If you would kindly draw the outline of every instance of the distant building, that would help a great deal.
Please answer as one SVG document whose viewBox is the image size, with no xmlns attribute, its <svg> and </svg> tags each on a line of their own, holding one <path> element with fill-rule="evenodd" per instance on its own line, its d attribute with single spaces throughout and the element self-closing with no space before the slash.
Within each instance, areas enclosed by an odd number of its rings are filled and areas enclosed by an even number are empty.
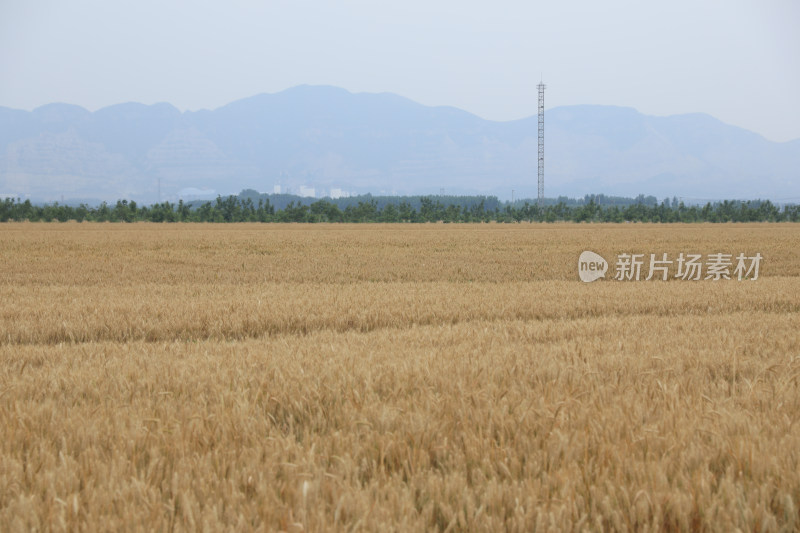
<svg viewBox="0 0 800 533">
<path fill-rule="evenodd" d="M 299 196 L 304 197 L 315 197 L 315 189 L 312 187 L 301 186 L 303 185 L 300 186 Z"/>
<path fill-rule="evenodd" d="M 281 185 L 274 185 L 273 190 L 273 194 L 281 194 Z"/>
</svg>

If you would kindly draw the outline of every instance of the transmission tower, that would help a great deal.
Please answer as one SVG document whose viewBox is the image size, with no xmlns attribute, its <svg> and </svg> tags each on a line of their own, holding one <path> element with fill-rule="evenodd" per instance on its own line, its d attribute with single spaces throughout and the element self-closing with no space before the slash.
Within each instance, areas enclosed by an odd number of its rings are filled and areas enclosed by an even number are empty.
<svg viewBox="0 0 800 533">
<path fill-rule="evenodd" d="M 538 90 L 538 206 L 543 208 L 544 196 L 544 91 L 546 87 L 541 81 L 537 86 Z"/>
</svg>

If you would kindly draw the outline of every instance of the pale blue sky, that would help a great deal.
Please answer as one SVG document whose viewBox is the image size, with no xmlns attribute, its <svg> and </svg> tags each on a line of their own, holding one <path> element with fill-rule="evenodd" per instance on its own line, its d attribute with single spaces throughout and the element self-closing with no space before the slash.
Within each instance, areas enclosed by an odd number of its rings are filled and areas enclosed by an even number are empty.
<svg viewBox="0 0 800 533">
<path fill-rule="evenodd" d="M 779 142 L 800 137 L 800 2 L 793 0 L 673 0 L 666 2 L 574 0 L 562 2 L 446 0 L 245 1 L 89 0 L 0 0 L 0 106 L 28 109 L 56 101 L 78 104 L 92 110 L 119 102 L 170 102 L 182 110 L 211 109 L 253 94 L 278 91 L 301 84 L 332 84 L 356 92 L 393 92 L 427 105 L 453 105 L 489 119 L 509 121 L 536 113 L 536 86 L 542 74 L 547 85 L 546 107 L 576 104 L 626 105 L 655 116 L 701 111 Z"/>
</svg>

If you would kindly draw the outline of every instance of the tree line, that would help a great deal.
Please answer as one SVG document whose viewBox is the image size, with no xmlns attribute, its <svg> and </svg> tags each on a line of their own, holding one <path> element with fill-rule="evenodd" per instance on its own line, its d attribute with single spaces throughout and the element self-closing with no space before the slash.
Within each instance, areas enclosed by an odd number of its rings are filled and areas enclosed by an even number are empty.
<svg viewBox="0 0 800 533">
<path fill-rule="evenodd" d="M 17 221 L 168 222 L 296 222 L 310 223 L 331 222 L 357 223 L 492 222 L 625 222 L 800 222 L 800 205 L 785 205 L 782 209 L 767 200 L 709 202 L 701 206 L 666 199 L 661 203 L 641 200 L 621 205 L 598 202 L 596 196 L 587 196 L 584 202 L 551 201 L 541 207 L 528 201 L 511 203 L 498 201 L 495 197 L 449 197 L 444 203 L 440 198 L 431 196 L 396 198 L 396 202 L 384 201 L 380 203 L 372 197 L 350 198 L 342 209 L 335 201 L 326 199 L 305 203 L 290 201 L 279 209 L 267 199 L 232 195 L 201 203 L 165 202 L 140 207 L 135 201 L 119 200 L 115 204 L 101 203 L 98 207 L 82 204 L 75 206 L 57 203 L 38 205 L 26 200 L 8 198 L 0 202 L 0 222 Z"/>
</svg>

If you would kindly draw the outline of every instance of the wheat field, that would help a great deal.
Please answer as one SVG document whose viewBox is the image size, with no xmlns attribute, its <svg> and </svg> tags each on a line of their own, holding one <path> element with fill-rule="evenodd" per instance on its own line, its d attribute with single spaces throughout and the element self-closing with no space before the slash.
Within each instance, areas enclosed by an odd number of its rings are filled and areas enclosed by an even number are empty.
<svg viewBox="0 0 800 533">
<path fill-rule="evenodd" d="M 800 521 L 800 227 L 789 224 L 713 225 L 496 225 L 271 225 L 0 224 L 0 531 L 675 531 L 798 531 Z M 609 260 L 622 253 L 760 253 L 764 258 L 756 280 L 580 281 L 577 262 L 582 250 L 593 250 Z"/>
</svg>

